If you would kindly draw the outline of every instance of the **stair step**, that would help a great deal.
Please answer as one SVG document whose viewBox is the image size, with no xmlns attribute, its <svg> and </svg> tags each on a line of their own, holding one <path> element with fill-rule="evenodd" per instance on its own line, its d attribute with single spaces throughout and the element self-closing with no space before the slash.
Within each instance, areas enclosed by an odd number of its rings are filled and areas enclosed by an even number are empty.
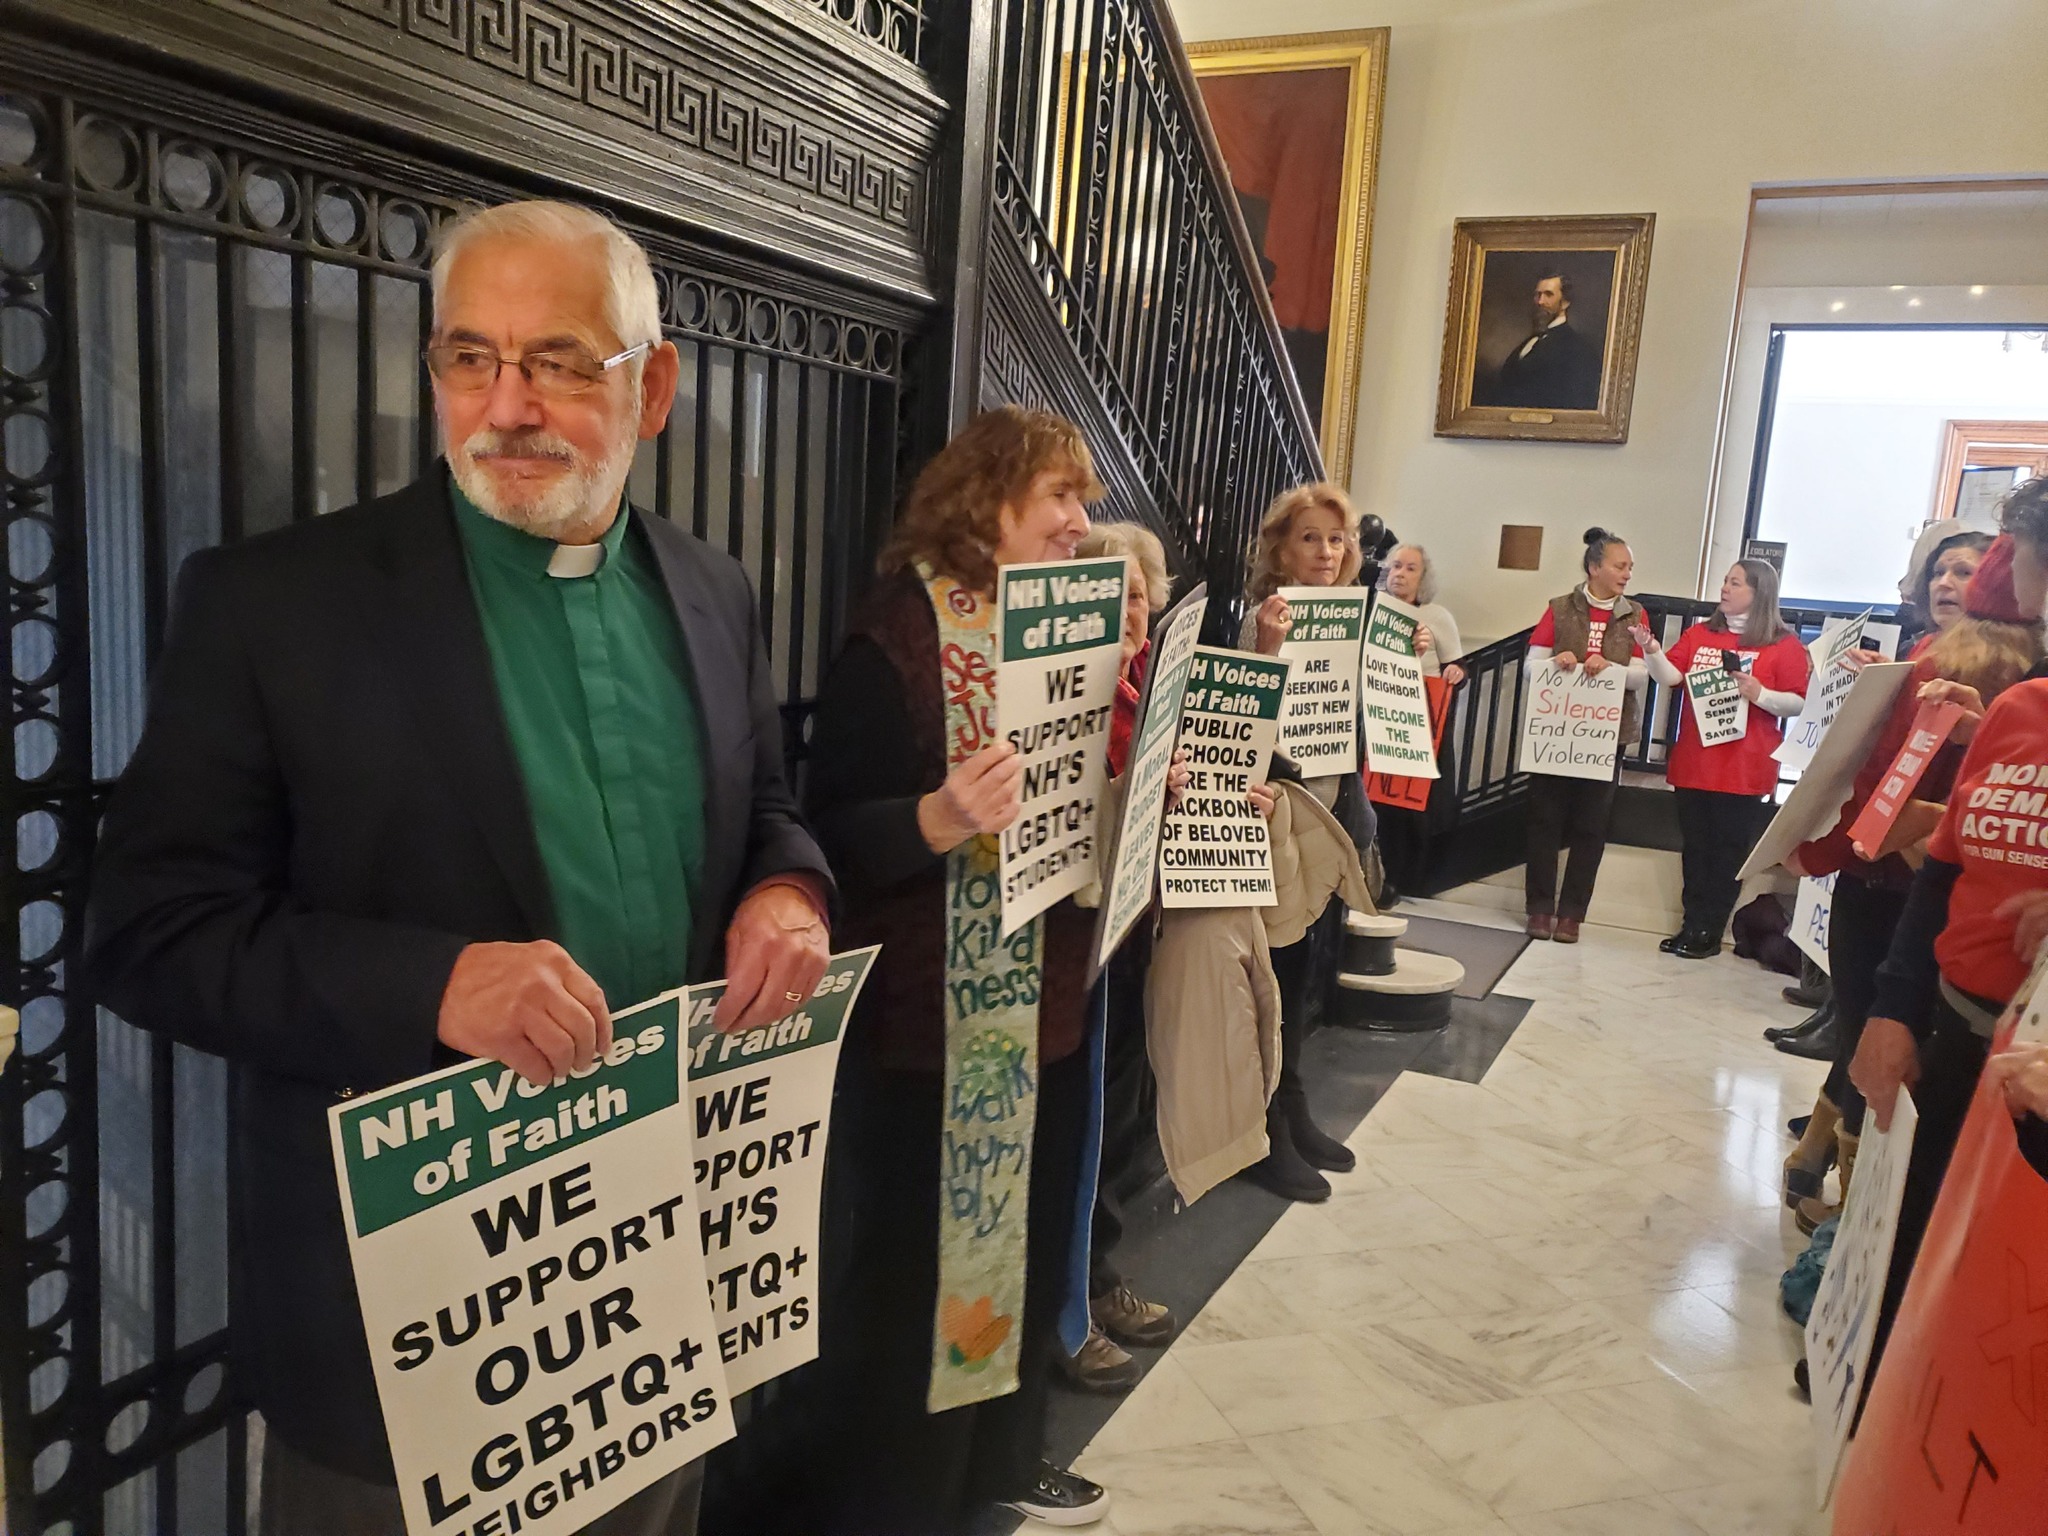
<svg viewBox="0 0 2048 1536">
<path fill-rule="evenodd" d="M 1347 908 L 1346 929 L 1351 936 L 1376 939 L 1397 939 L 1405 935 L 1409 925 L 1405 918 L 1382 914 L 1364 913 Z"/>
<path fill-rule="evenodd" d="M 1391 995 L 1409 996 L 1451 992 L 1464 980 L 1465 967 L 1454 958 L 1413 950 L 1397 950 L 1394 972 L 1388 976 L 1345 972 L 1338 977 L 1340 987 L 1355 991 Z"/>
</svg>

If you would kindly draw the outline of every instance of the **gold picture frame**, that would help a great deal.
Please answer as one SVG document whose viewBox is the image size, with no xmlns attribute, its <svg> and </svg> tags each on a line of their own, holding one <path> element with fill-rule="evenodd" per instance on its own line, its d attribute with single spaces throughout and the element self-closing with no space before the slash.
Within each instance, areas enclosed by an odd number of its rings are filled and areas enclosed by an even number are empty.
<svg viewBox="0 0 2048 1536">
<path fill-rule="evenodd" d="M 1343 71 L 1341 136 L 1341 156 L 1332 154 L 1335 144 L 1312 151 L 1318 166 L 1329 158 L 1341 158 L 1339 199 L 1326 251 L 1318 235 L 1314 260 L 1328 259 L 1332 268 L 1320 378 L 1310 378 L 1300 359 L 1313 356 L 1318 338 L 1313 326 L 1286 323 L 1306 300 L 1308 320 L 1321 307 L 1320 283 L 1291 303 L 1279 279 L 1274 300 L 1312 419 L 1317 421 L 1327 476 L 1341 485 L 1349 480 L 1356 417 L 1370 247 L 1386 81 L 1389 29 L 1383 28 L 1281 35 L 1189 44 L 1187 52 L 1234 183 L 1255 156 L 1241 152 L 1234 166 L 1232 150 L 1245 142 L 1211 93 L 1217 82 L 1316 71 Z M 1253 219 L 1247 205 L 1248 221 L 1265 260 L 1265 219 Z"/>
<path fill-rule="evenodd" d="M 1627 442 L 1655 219 L 1654 213 L 1624 215 L 1459 219 L 1455 224 L 1435 433 L 1446 437 L 1615 443 Z"/>
</svg>

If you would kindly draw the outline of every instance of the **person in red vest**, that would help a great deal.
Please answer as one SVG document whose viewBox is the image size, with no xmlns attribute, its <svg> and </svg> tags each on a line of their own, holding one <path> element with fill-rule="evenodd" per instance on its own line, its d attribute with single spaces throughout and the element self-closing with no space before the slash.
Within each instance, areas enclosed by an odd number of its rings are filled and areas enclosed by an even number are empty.
<svg viewBox="0 0 2048 1536">
<path fill-rule="evenodd" d="M 1675 796 L 1683 842 L 1683 920 L 1680 930 L 1659 945 L 1664 952 L 1689 960 L 1717 955 L 1740 888 L 1736 873 L 1768 821 L 1779 768 L 1772 755 L 1782 740 L 1783 719 L 1800 713 L 1808 686 L 1809 663 L 1803 643 L 1783 621 L 1778 604 L 1778 572 L 1767 562 L 1745 558 L 1731 567 L 1722 584 L 1719 610 L 1712 618 L 1688 628 L 1667 652 L 1646 625 L 1633 631 L 1651 674 L 1668 687 L 1682 689 L 1687 672 L 1725 669 L 1736 674 L 1736 690 L 1747 706 L 1747 725 L 1741 737 L 1711 746 L 1704 743 L 1691 699 L 1682 693 L 1680 730 L 1667 762 L 1667 777 Z"/>
<path fill-rule="evenodd" d="M 1901 1085 L 1911 1088 L 1918 1115 L 1870 1373 L 1874 1375 L 1986 1060 L 1998 1018 L 2028 974 L 2048 926 L 2048 679 L 2039 665 L 2027 680 L 2005 691 L 1974 726 L 1974 734 L 1877 978 L 1876 996 L 1849 1074 L 1881 1130 L 1889 1130 Z M 2048 478 L 2036 478 L 2009 495 L 2001 514 L 2011 551 L 2015 608 L 2036 617 L 2048 606 Z"/>
</svg>

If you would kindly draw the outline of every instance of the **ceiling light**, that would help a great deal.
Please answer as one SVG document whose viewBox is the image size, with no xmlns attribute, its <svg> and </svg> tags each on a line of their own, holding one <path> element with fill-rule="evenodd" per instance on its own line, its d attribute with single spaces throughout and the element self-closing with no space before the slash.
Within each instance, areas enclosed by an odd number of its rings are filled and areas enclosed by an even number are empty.
<svg viewBox="0 0 2048 1536">
<path fill-rule="evenodd" d="M 1969 291 L 1972 296 L 1982 296 L 1985 291 L 1985 286 L 1981 284 L 1971 285 Z"/>
<path fill-rule="evenodd" d="M 1845 306 L 1845 302 L 1841 300 L 1836 300 L 1831 303 L 1829 307 L 1832 312 L 1840 312 L 1844 310 Z"/>
<path fill-rule="evenodd" d="M 1904 291 L 1907 285 L 1899 284 L 1890 285 L 1892 291 Z"/>
<path fill-rule="evenodd" d="M 1907 300 L 1908 307 L 1920 307 L 1922 303 L 1921 297 L 1915 296 Z"/>
</svg>

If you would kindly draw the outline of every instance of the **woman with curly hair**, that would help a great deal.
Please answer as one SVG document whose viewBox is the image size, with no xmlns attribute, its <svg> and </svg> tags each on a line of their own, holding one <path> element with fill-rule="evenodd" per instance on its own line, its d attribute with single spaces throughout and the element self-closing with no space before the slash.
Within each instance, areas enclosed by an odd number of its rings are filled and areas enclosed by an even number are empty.
<svg viewBox="0 0 2048 1536">
<path fill-rule="evenodd" d="M 1077 428 L 1052 415 L 1007 406 L 975 418 L 921 473 L 818 698 L 807 803 L 846 900 L 837 943 L 883 946 L 847 1032 L 836 1096 L 828 1231 L 847 1234 L 825 1301 L 821 1356 L 844 1460 L 821 1525 L 838 1536 L 954 1536 L 992 1503 L 1067 1525 L 1093 1523 L 1107 1506 L 1103 1489 L 1042 1459 L 1048 1389 L 1067 1286 L 1094 1088 L 1089 1066 L 1087 968 L 1094 916 L 1066 900 L 999 942 L 994 839 L 1020 815 L 1021 760 L 995 733 L 993 605 L 998 567 L 1072 558 L 1089 527 L 1087 505 L 1104 494 Z M 1022 1103 L 1002 1146 L 955 1130 L 962 1096 L 1000 1093 Z M 966 1235 L 978 1224 L 1001 1235 L 976 1245 Z"/>
</svg>

